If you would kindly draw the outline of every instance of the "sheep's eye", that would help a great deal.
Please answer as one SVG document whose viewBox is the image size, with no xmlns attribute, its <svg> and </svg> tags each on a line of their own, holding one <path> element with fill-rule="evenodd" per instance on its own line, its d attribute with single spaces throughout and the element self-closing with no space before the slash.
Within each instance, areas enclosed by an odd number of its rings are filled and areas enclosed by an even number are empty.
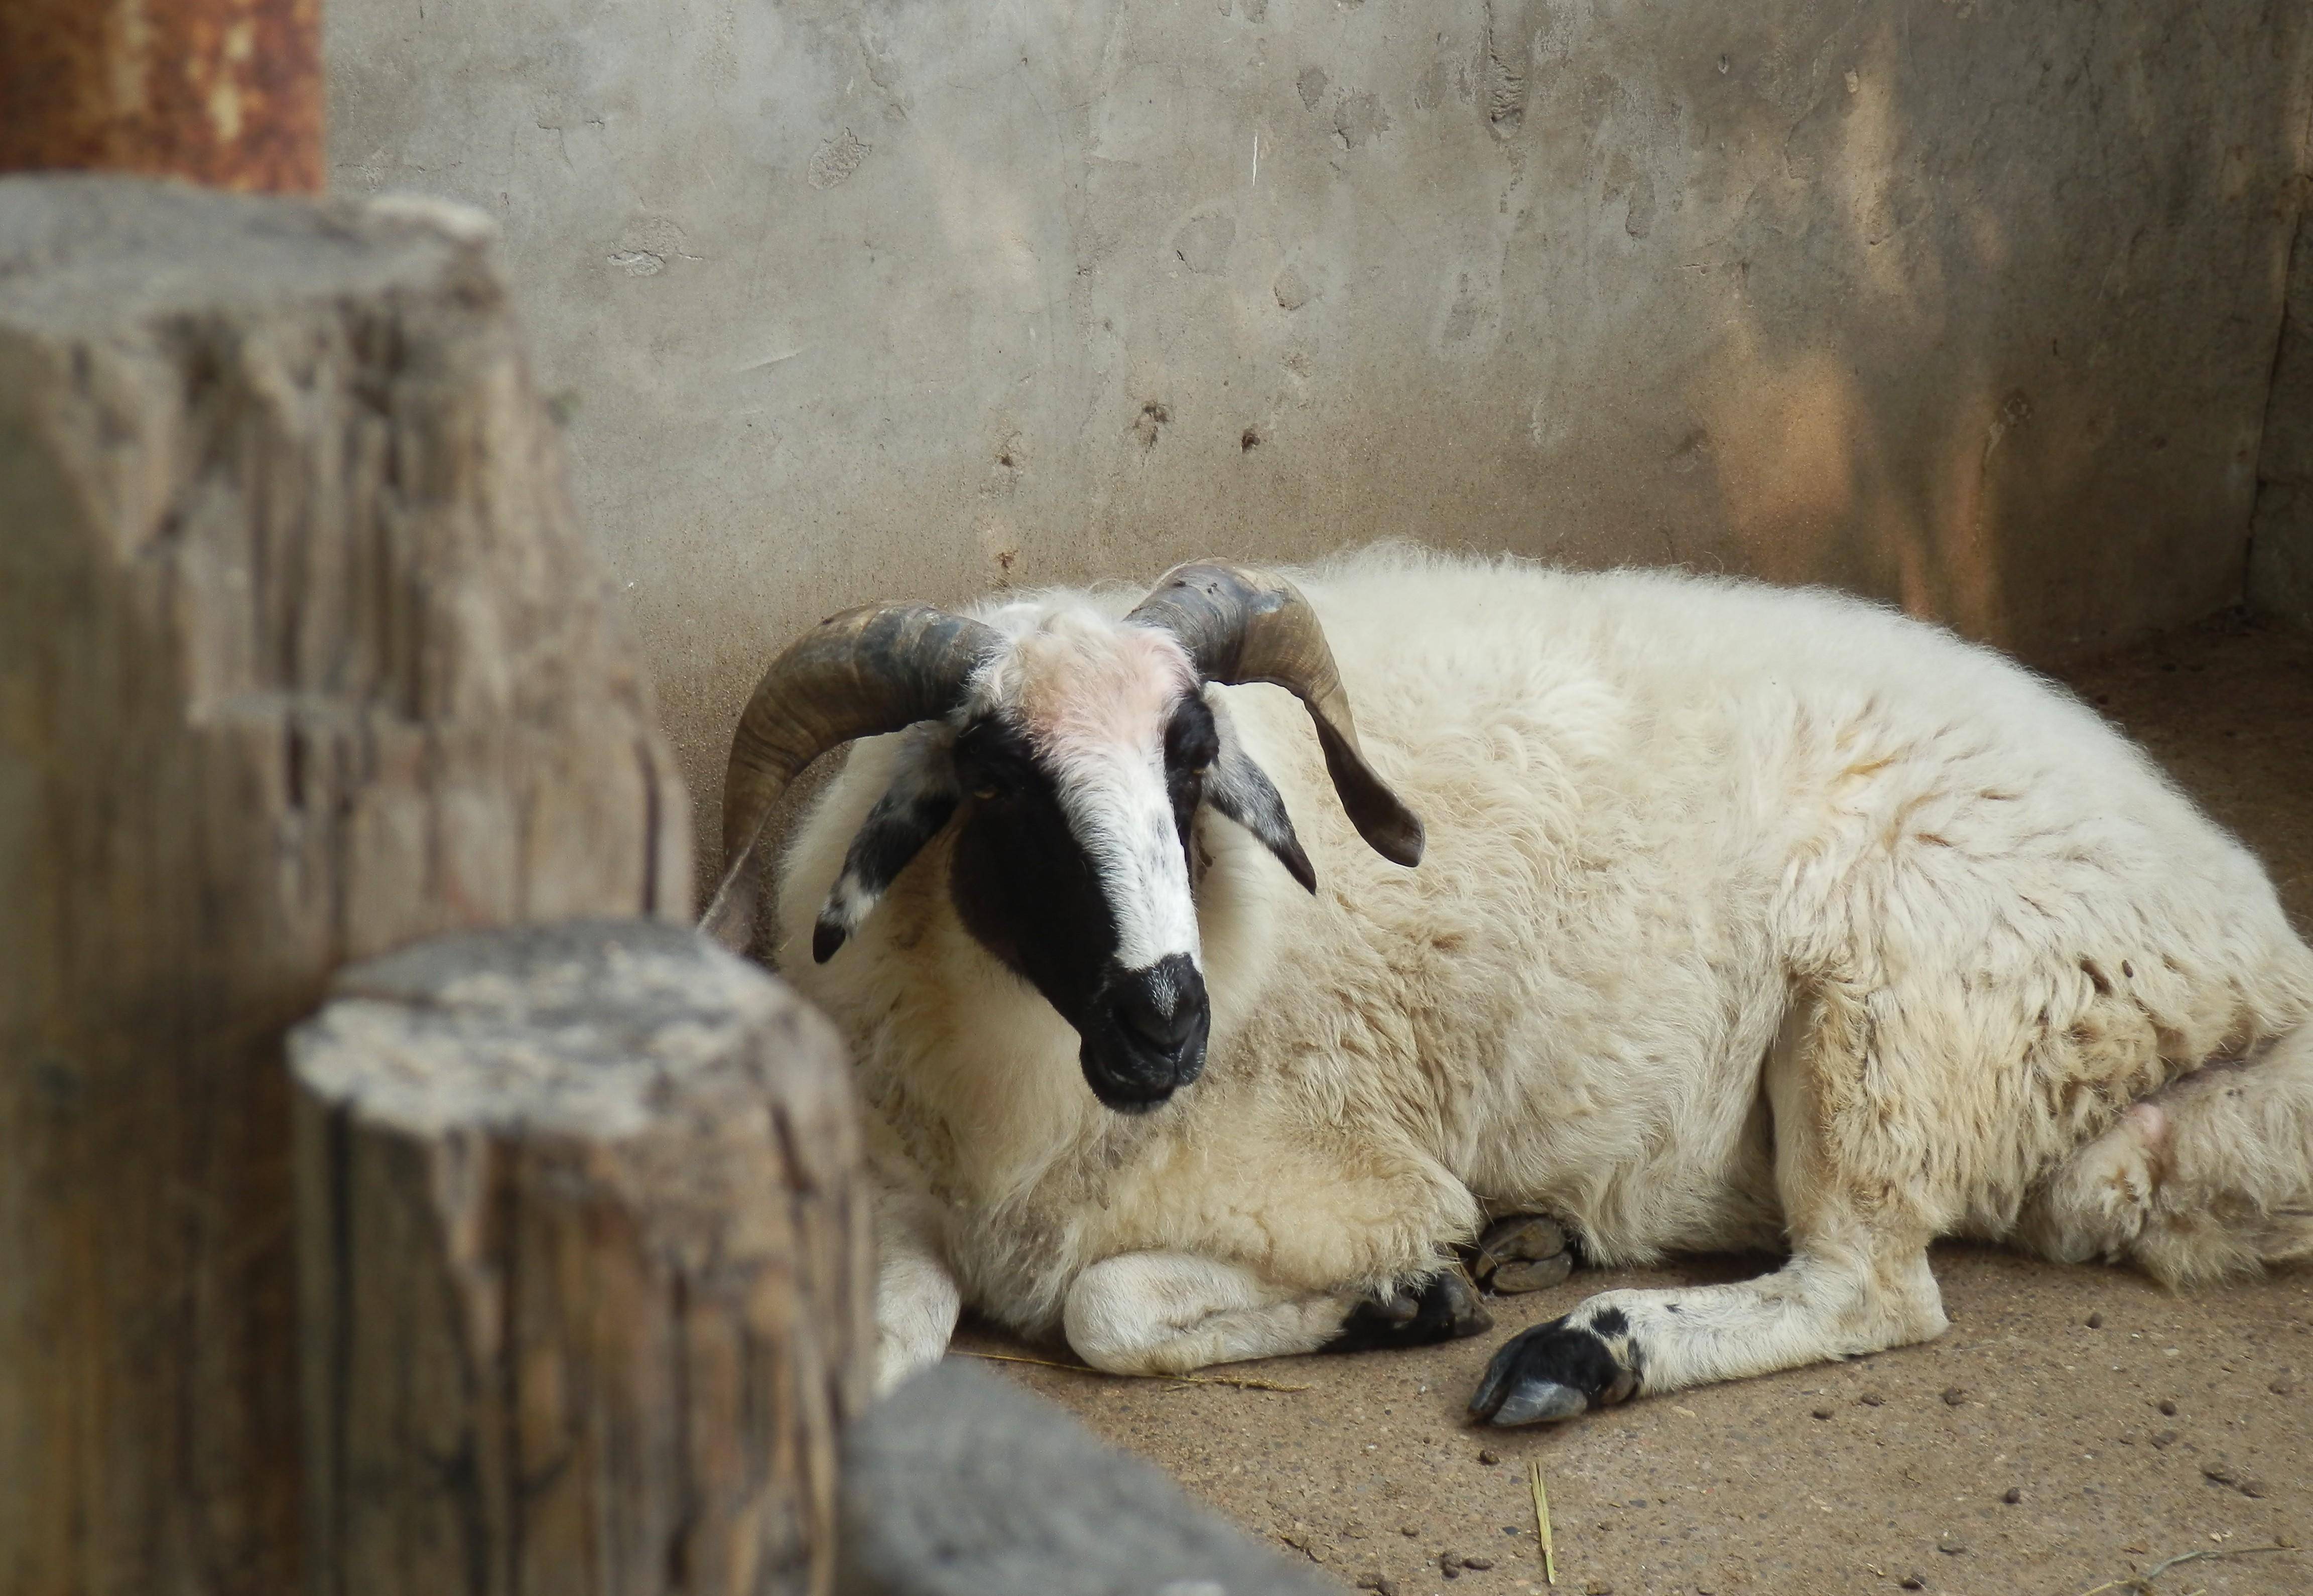
<svg viewBox="0 0 2313 1596">
<path fill-rule="evenodd" d="M 1165 728 L 1165 759 L 1169 767 L 1189 777 L 1202 778 L 1218 754 L 1218 740 L 1210 712 L 1201 701 L 1192 697 L 1183 702 Z"/>
<path fill-rule="evenodd" d="M 962 783 L 975 799 L 984 802 L 1003 802 L 1017 797 L 1025 785 L 1024 773 L 1010 760 L 999 755 L 974 759 L 961 774 Z"/>
<path fill-rule="evenodd" d="M 985 802 L 1016 798 L 1025 785 L 1025 774 L 1016 755 L 984 729 L 972 728 L 957 740 L 955 763 L 959 785 L 975 799 Z"/>
</svg>

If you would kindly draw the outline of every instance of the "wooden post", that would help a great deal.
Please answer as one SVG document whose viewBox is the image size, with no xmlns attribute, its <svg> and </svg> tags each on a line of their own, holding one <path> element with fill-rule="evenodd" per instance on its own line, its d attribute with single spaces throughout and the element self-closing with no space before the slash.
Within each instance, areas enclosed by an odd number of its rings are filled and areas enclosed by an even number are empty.
<svg viewBox="0 0 2313 1596">
<path fill-rule="evenodd" d="M 833 1576 L 838 1425 L 863 1397 L 873 1338 L 868 1218 L 842 1048 L 830 1027 L 775 979 L 686 929 L 632 920 L 446 938 L 343 972 L 328 1009 L 293 1035 L 314 1596 L 759 1596 L 828 1592 Z"/>
<path fill-rule="evenodd" d="M 250 191 L 319 192 L 325 180 L 320 0 L 0 0 L 0 171 L 63 169 L 113 171 L 181 178 L 215 187 Z"/>
<path fill-rule="evenodd" d="M 122 178 L 0 178 L 0 1591 L 6 1596 L 277 1596 L 298 1584 L 299 1485 L 286 1027 L 312 1012 L 338 965 L 445 930 L 597 913 L 688 916 L 687 805 L 598 570 L 565 502 L 558 434 L 534 395 L 481 217 L 459 206 L 251 198 Z"/>
</svg>

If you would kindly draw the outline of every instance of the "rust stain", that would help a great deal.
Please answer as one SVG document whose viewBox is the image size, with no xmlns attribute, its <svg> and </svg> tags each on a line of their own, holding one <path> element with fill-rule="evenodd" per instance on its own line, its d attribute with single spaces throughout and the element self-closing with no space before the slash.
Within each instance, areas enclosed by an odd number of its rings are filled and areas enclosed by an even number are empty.
<svg viewBox="0 0 2313 1596">
<path fill-rule="evenodd" d="M 0 171 L 105 170 L 175 177 L 228 189 L 318 192 L 325 184 L 319 0 L 0 0 Z"/>
</svg>

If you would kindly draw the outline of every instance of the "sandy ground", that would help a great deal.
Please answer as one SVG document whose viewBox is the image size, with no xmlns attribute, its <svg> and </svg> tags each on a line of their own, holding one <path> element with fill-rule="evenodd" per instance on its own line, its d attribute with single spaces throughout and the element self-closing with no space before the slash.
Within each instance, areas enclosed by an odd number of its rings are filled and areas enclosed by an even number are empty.
<svg viewBox="0 0 2313 1596">
<path fill-rule="evenodd" d="M 1288 1391 L 1122 1380 L 1015 1364 L 993 1364 L 1062 1403 L 1113 1442 L 1157 1461 L 1228 1516 L 1354 1583 L 1403 1596 L 1476 1596 L 1544 1589 L 1525 1467 L 1540 1461 L 1553 1509 L 1559 1589 L 1592 1594 L 1928 1592 L 2079 1595 L 2185 1553 L 2219 1553 L 2177 1565 L 2149 1587 L 2159 1596 L 2313 1593 L 2313 1551 L 2236 1555 L 2278 1542 L 2313 1544 L 2313 1270 L 2302 1268 L 2198 1298 L 2175 1298 L 2130 1272 L 2055 1267 L 1990 1249 L 1951 1246 L 1935 1255 L 1952 1327 L 1936 1345 L 1648 1400 L 1556 1429 L 1483 1433 L 1464 1427 L 1461 1406 L 1491 1350 L 1510 1332 L 1556 1315 L 1598 1289 L 1740 1277 L 1766 1260 L 1700 1258 L 1669 1270 L 1579 1272 L 1561 1289 L 1491 1302 L 1497 1328 L 1484 1337 L 1429 1351 L 1283 1360 L 1210 1372 L 1307 1388 Z M 2073 673 L 2074 685 L 2140 740 L 2269 863 L 2300 925 L 2313 925 L 2313 640 L 2228 620 Z M 958 1350 L 1058 1355 L 968 1331 Z"/>
</svg>

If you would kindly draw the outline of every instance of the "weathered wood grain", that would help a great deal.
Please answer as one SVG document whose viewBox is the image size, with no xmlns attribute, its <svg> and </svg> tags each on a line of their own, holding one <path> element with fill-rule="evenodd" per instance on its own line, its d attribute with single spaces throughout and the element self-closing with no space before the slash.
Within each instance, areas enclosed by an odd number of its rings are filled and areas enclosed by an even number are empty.
<svg viewBox="0 0 2313 1596">
<path fill-rule="evenodd" d="M 564 497 L 558 437 L 535 398 L 482 217 L 455 206 L 252 199 L 125 179 L 0 179 L 0 1593 L 279 1594 L 297 1584 L 298 1472 L 285 1026 L 310 1013 L 337 966 L 439 931 L 587 914 L 688 915 L 687 809 L 629 647 Z"/>
<path fill-rule="evenodd" d="M 688 930 L 629 920 L 445 938 L 343 972 L 329 1007 L 294 1034 L 312 1544 L 316 1596 L 712 1596 L 828 1592 L 834 1572 L 838 1425 L 860 1403 L 873 1341 L 868 1217 L 841 1046 L 831 1028 L 780 983 Z"/>
</svg>

